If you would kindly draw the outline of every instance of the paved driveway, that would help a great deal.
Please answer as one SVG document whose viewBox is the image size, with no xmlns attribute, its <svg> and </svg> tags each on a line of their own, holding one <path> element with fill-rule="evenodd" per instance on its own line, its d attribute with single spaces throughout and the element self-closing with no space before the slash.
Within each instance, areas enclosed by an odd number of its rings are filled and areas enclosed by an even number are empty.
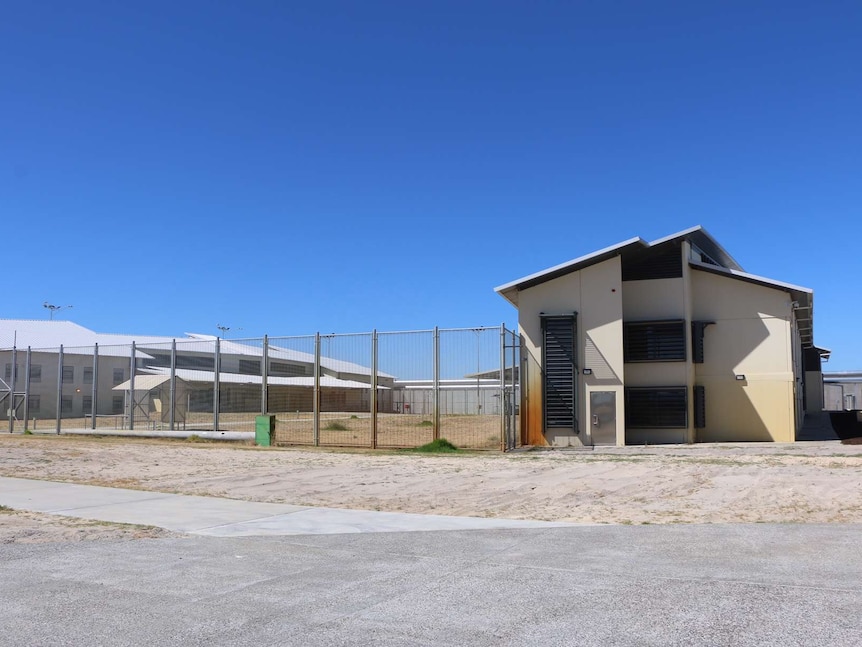
<svg viewBox="0 0 862 647">
<path fill-rule="evenodd" d="M 607 526 L 532 529 L 467 530 L 266 537 L 210 537 L 65 544 L 0 545 L 0 645 L 487 645 L 862 645 L 862 562 L 858 541 L 862 527 L 854 525 L 757 525 Z"/>
</svg>

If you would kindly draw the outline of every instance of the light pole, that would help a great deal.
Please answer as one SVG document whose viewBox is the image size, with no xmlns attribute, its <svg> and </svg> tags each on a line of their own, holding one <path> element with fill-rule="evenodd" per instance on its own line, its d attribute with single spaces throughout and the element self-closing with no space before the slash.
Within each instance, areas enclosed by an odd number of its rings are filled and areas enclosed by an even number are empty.
<svg viewBox="0 0 862 647">
<path fill-rule="evenodd" d="M 50 304 L 47 301 L 43 303 L 43 307 L 50 311 L 49 320 L 53 320 L 54 313 L 60 310 L 74 307 L 70 305 L 61 306 Z"/>
<path fill-rule="evenodd" d="M 217 329 L 221 331 L 222 335 L 226 340 L 227 336 L 227 333 L 232 330 L 236 331 L 240 331 L 244 329 L 240 327 L 233 328 L 219 324 L 216 325 Z"/>
</svg>

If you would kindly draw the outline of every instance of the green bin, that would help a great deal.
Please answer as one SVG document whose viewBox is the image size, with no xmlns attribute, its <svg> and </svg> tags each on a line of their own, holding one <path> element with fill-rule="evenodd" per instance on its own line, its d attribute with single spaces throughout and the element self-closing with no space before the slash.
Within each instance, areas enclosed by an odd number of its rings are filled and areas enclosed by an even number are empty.
<svg viewBox="0 0 862 647">
<path fill-rule="evenodd" d="M 275 425 L 276 419 L 275 415 L 259 415 L 255 417 L 255 443 L 259 446 L 271 446 L 272 435 L 275 431 Z"/>
</svg>

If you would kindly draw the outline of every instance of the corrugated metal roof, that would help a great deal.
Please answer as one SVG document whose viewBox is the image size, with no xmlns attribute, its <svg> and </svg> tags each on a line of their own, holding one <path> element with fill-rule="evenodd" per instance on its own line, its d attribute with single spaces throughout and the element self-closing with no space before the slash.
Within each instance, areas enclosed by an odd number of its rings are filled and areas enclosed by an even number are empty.
<svg viewBox="0 0 862 647">
<path fill-rule="evenodd" d="M 187 382 L 200 382 L 213 384 L 215 372 L 211 371 L 188 369 L 176 369 L 176 376 Z M 299 386 L 308 387 L 314 387 L 314 376 L 298 376 L 296 377 L 267 377 L 267 385 Z M 320 381 L 321 387 L 330 388 L 354 388 L 371 389 L 369 384 L 351 380 L 345 380 L 329 376 L 321 376 Z M 237 374 L 233 373 L 219 373 L 219 382 L 225 384 L 238 384 L 261 385 L 262 381 L 261 376 Z M 155 375 L 162 376 L 169 375 L 169 369 L 158 367 L 149 367 L 143 370 Z M 382 390 L 388 387 L 379 386 Z M 138 389 L 136 377 L 136 391 Z"/>
<path fill-rule="evenodd" d="M 54 351 L 63 345 L 65 353 L 92 355 L 95 344 L 99 344 L 99 354 L 106 356 L 128 356 L 130 344 L 135 343 L 137 357 L 147 359 L 152 357 L 145 350 L 167 350 L 175 339 L 181 350 L 187 350 L 190 345 L 195 344 L 194 352 L 214 352 L 216 336 L 197 333 L 185 333 L 185 337 L 175 338 L 162 336 L 113 334 L 99 333 L 69 321 L 0 319 L 0 348 L 10 348 L 15 344 L 19 349 L 50 350 Z M 326 370 L 341 374 L 372 375 L 369 367 L 355 363 L 321 356 L 321 366 Z M 220 339 L 220 354 L 261 358 L 263 347 L 224 339 Z M 315 360 L 314 354 L 286 348 L 276 345 L 269 345 L 269 359 L 292 361 L 313 365 Z M 378 376 L 384 378 L 394 378 L 389 374 L 378 371 Z"/>
<path fill-rule="evenodd" d="M 135 375 L 135 390 L 148 391 L 170 381 L 170 375 Z M 129 389 L 131 385 L 131 380 L 129 380 L 117 385 L 112 390 L 124 391 Z"/>
</svg>

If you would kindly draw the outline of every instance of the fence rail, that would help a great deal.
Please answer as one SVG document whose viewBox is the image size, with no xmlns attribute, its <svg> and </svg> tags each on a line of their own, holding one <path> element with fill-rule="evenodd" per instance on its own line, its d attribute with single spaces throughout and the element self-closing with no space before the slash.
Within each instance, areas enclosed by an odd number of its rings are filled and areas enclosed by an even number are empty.
<svg viewBox="0 0 862 647">
<path fill-rule="evenodd" d="M 165 430 L 254 432 L 256 415 L 275 415 L 274 444 L 384 448 L 415 447 L 442 437 L 463 448 L 508 450 L 519 445 L 519 338 L 503 326 L 470 328 L 253 338 L 142 339 L 129 345 L 103 345 L 45 348 L 1 348 L 0 401 L 8 418 L 8 432 L 51 429 L 59 433 L 76 430 Z"/>
</svg>

